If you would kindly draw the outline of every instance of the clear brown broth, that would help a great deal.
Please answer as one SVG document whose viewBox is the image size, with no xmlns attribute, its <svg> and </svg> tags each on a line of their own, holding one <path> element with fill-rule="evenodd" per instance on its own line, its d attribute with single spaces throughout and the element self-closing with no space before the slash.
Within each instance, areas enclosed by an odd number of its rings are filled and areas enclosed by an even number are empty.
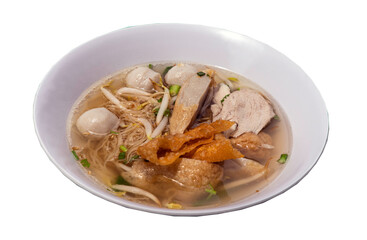
<svg viewBox="0 0 367 240">
<path fill-rule="evenodd" d="M 272 152 L 268 169 L 267 174 L 257 180 L 242 186 L 230 189 L 226 188 L 227 184 L 239 179 L 226 179 L 226 168 L 231 164 L 223 163 L 224 173 L 223 180 L 218 188 L 223 190 L 218 191 L 216 196 L 207 201 L 205 197 L 188 202 L 180 202 L 184 209 L 213 207 L 231 203 L 241 200 L 251 195 L 256 194 L 264 188 L 280 174 L 285 165 L 277 162 L 281 154 L 290 152 L 291 144 L 291 135 L 286 116 L 275 100 L 258 85 L 242 76 L 222 68 L 205 65 L 209 68 L 213 69 L 217 72 L 226 77 L 234 77 L 238 79 L 238 82 L 231 82 L 237 87 L 241 88 L 248 87 L 256 90 L 270 100 L 280 120 L 272 120 L 270 124 L 263 129 L 262 131 L 270 135 L 272 138 L 274 148 Z M 135 66 L 123 70 L 99 80 L 83 92 L 74 105 L 69 115 L 67 135 L 71 148 L 76 146 L 80 148 L 86 147 L 87 143 L 87 139 L 79 134 L 75 124 L 81 114 L 90 109 L 102 106 L 107 101 L 103 96 L 99 90 L 100 86 L 110 82 L 112 84 L 108 87 L 112 90 L 117 90 L 124 85 L 124 79 L 128 72 Z M 108 171 L 102 171 L 92 164 L 86 171 L 93 180 L 106 186 L 116 179 L 119 174 L 119 170 L 110 166 Z M 147 199 L 131 194 L 127 194 L 122 197 L 128 200 L 144 204 L 155 206 L 153 202 Z M 153 63 L 155 71 L 162 72 L 167 66 L 175 64 L 171 62 L 159 63 Z M 165 198 L 164 192 L 156 194 L 160 198 Z M 140 64 L 139 66 L 145 66 L 149 64 Z M 260 161 L 261 164 L 265 164 L 265 161 Z M 177 191 L 182 194 L 182 189 Z"/>
</svg>

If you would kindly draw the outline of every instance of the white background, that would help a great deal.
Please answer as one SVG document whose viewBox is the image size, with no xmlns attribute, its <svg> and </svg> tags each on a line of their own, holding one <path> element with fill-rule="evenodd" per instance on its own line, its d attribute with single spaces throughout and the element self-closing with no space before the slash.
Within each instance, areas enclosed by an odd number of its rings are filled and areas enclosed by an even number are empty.
<svg viewBox="0 0 367 240">
<path fill-rule="evenodd" d="M 147 1 L 37 1 L 0 1 L 0 34 L 1 118 L 0 210 L 0 239 L 185 239 L 218 239 L 223 238 L 246 239 L 366 239 L 367 208 L 366 185 L 367 158 L 366 149 L 366 121 L 367 17 L 364 1 L 231 1 L 172 1 L 151 0 Z M 123 27 L 158 22 L 172 22 L 200 24 L 223 28 L 244 34 L 266 43 L 283 53 L 297 63 L 311 77 L 323 96 L 330 114 L 330 133 L 328 143 L 324 153 L 316 166 L 300 183 L 285 193 L 263 204 L 240 211 L 205 217 L 171 217 L 130 210 L 103 200 L 83 190 L 64 177 L 48 159 L 39 144 L 33 126 L 32 113 L 33 101 L 38 85 L 52 65 L 73 48 L 95 37 Z"/>
</svg>

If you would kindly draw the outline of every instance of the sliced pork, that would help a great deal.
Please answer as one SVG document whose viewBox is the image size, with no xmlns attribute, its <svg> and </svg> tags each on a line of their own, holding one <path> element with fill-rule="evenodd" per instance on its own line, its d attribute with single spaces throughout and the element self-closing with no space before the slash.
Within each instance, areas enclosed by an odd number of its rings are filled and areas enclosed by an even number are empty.
<svg viewBox="0 0 367 240">
<path fill-rule="evenodd" d="M 213 99 L 213 104 L 211 105 L 211 109 L 213 116 L 214 117 L 215 117 L 221 112 L 222 108 L 222 103 L 224 100 L 224 98 L 230 94 L 230 89 L 226 84 L 222 83 L 218 84 L 215 90 L 214 96 Z"/>
<path fill-rule="evenodd" d="M 237 137 L 246 132 L 252 132 L 258 134 L 270 121 L 275 115 L 272 107 L 268 100 L 264 98 L 261 94 L 254 90 L 244 88 L 244 89 L 233 92 L 222 100 L 222 108 L 219 114 L 213 117 L 213 121 L 221 119 L 226 120 L 233 121 L 237 123 L 237 127 L 234 131 L 230 133 L 230 136 Z"/>
</svg>

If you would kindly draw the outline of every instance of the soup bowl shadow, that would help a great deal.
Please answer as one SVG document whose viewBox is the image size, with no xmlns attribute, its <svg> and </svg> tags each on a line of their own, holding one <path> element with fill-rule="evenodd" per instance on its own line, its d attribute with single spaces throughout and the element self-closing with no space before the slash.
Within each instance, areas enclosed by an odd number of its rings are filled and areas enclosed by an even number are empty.
<svg viewBox="0 0 367 240">
<path fill-rule="evenodd" d="M 246 208 L 266 201 L 286 191 L 299 182 L 312 168 L 320 158 L 327 141 L 329 127 L 327 110 L 324 102 L 319 92 L 311 80 L 302 69 L 285 56 L 267 45 L 251 38 L 240 34 L 221 29 L 197 25 L 175 24 L 153 24 L 126 28 L 115 31 L 94 39 L 74 49 L 53 66 L 41 83 L 37 92 L 34 103 L 34 121 L 35 129 L 41 145 L 48 157 L 63 174 L 77 185 L 95 195 L 125 207 L 160 214 L 186 216 L 196 216 L 222 213 Z M 291 138 L 292 146 L 287 163 L 280 175 L 259 192 L 240 201 L 218 207 L 211 208 L 179 210 L 148 206 L 132 202 L 116 196 L 107 191 L 105 187 L 91 180 L 75 160 L 70 152 L 66 135 L 66 125 L 69 112 L 75 102 L 82 92 L 95 82 L 104 77 L 124 68 L 139 64 L 159 61 L 190 62 L 212 65 L 228 69 L 251 80 L 260 86 L 275 99 L 287 116 L 292 134 Z"/>
</svg>

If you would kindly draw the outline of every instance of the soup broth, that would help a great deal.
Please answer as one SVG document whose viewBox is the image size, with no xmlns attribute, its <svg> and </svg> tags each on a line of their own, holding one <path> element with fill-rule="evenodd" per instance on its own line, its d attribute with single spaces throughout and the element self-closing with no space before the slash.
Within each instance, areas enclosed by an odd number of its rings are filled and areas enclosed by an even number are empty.
<svg viewBox="0 0 367 240">
<path fill-rule="evenodd" d="M 67 134 L 71 151 L 87 174 L 113 194 L 125 199 L 143 204 L 174 209 L 191 209 L 213 207 L 231 203 L 241 200 L 260 191 L 279 175 L 285 164 L 291 146 L 290 133 L 285 115 L 275 100 L 255 83 L 233 72 L 217 67 L 191 63 L 161 62 L 144 64 L 127 68 L 98 81 L 84 91 L 74 105 L 69 115 Z M 211 132 L 203 137 L 199 128 Z M 260 98 L 261 103 L 254 102 L 250 107 L 250 102 Z M 180 141 L 185 141 L 181 147 L 176 144 Z M 227 130 L 220 131 L 215 125 Z M 254 115 L 257 119 L 251 121 Z M 234 116 L 247 116 L 243 118 Z"/>
</svg>

